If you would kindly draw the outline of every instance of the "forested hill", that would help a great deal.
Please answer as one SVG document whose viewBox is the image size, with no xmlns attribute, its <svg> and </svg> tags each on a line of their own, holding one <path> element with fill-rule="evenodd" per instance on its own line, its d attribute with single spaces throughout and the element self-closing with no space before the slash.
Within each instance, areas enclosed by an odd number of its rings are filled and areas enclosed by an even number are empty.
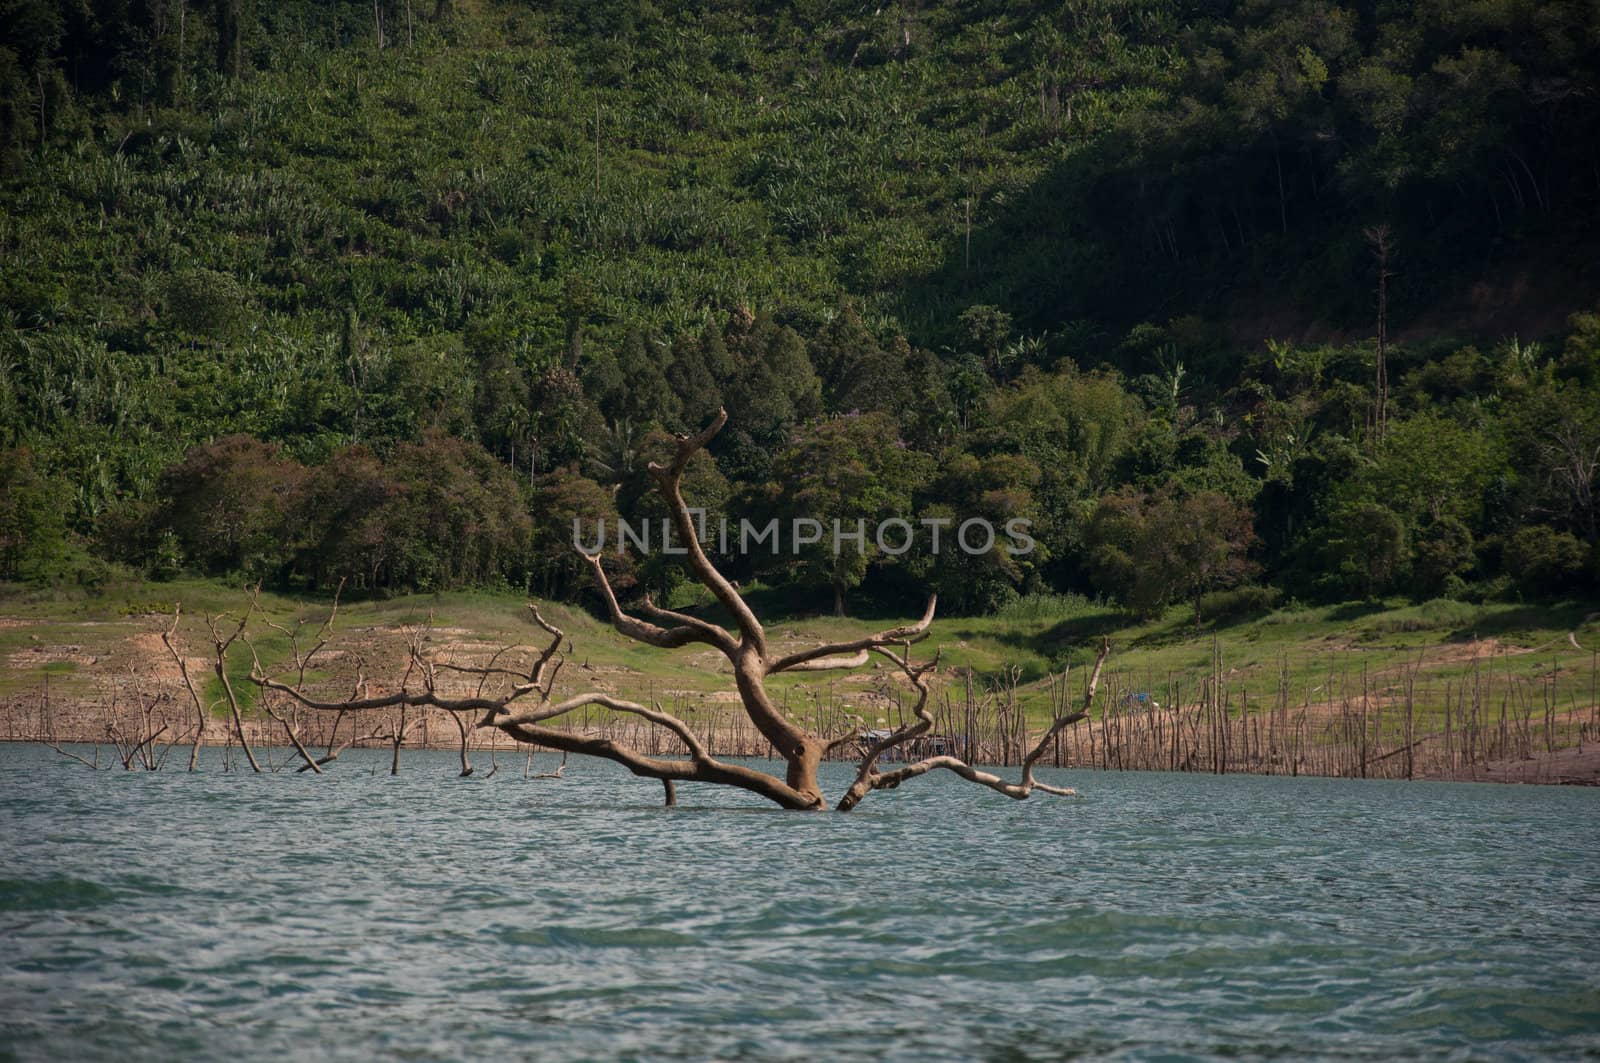
<svg viewBox="0 0 1600 1063">
<path fill-rule="evenodd" d="M 653 513 L 641 468 L 668 433 L 699 426 L 726 404 L 731 425 L 693 475 L 698 501 L 750 517 L 1031 519 L 1041 549 L 976 565 L 927 551 L 726 562 L 743 576 L 842 599 L 937 586 L 949 607 L 979 611 L 1031 590 L 1100 592 L 1144 613 L 1187 600 L 1214 614 L 1296 596 L 1587 594 L 1600 578 L 1595 491 L 1600 442 L 1600 10 L 1586 1 L 1383 2 L 746 3 L 154 0 L 0 0 L 0 448 L 0 578 L 97 582 L 121 566 L 158 578 L 189 569 L 301 587 L 426 588 L 492 583 L 577 595 L 570 517 Z M 670 593 L 678 577 L 664 559 L 628 558 L 619 573 Z"/>
</svg>

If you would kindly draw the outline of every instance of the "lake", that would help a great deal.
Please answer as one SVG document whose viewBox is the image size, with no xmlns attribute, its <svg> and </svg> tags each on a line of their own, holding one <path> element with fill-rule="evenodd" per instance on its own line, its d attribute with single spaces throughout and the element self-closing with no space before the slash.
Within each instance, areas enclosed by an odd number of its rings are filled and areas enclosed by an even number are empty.
<svg viewBox="0 0 1600 1063">
<path fill-rule="evenodd" d="M 162 773 L 92 772 L 39 746 L 0 746 L 0 1058 L 89 1060 L 722 1058 L 1171 1059 L 1191 1058 L 1544 1059 L 1600 1056 L 1600 790 L 1193 775 L 1044 772 L 1082 795 L 1017 802 L 938 774 L 871 797 L 852 814 L 783 813 L 739 792 L 681 785 L 679 809 L 660 808 L 661 786 L 604 763 L 574 760 L 564 780 L 524 780 L 521 759 L 502 756 L 497 777 L 455 778 L 452 753 L 407 752 L 393 779 L 382 751 L 349 752 L 323 776 L 223 774 L 218 750 L 204 751 L 206 772 L 186 775 L 180 750 Z M 851 769 L 825 764 L 824 789 L 837 796 Z"/>
</svg>

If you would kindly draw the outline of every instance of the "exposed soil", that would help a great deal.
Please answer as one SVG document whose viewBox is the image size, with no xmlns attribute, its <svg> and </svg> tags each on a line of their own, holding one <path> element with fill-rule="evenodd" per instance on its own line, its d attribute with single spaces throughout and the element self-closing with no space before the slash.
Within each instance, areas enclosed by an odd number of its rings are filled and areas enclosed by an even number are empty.
<svg viewBox="0 0 1600 1063">
<path fill-rule="evenodd" d="M 169 619 L 148 615 L 120 621 L 73 623 L 63 640 L 63 625 L 0 616 L 7 644 L 0 663 L 0 738 L 27 740 L 43 737 L 47 726 L 59 740 L 104 741 L 114 716 L 155 700 L 175 734 L 192 731 L 195 715 L 179 670 L 160 639 Z M 708 691 L 666 686 L 645 694 L 646 675 L 633 667 L 592 663 L 580 654 L 566 663 L 560 692 L 594 689 L 640 698 L 652 696 L 689 719 L 724 753 L 759 753 L 765 748 L 741 714 L 737 693 L 725 686 Z M 407 632 L 399 627 L 348 627 L 317 657 L 323 690 L 336 697 L 348 696 L 360 667 L 369 678 L 368 694 L 381 693 L 405 660 Z M 872 725 L 893 715 L 894 677 L 871 668 L 826 677 L 825 708 L 807 695 L 790 706 L 799 718 L 838 719 L 841 712 Z M 1501 782 L 1600 785 L 1600 743 L 1515 760 L 1492 761 L 1458 772 L 1456 777 Z M 1291 707 L 1291 715 L 1320 722 L 1376 713 L 1395 721 L 1404 710 L 1403 695 L 1393 680 L 1403 669 L 1384 669 L 1368 692 Z M 441 659 L 481 663 L 503 647 L 466 628 L 433 628 L 426 636 L 431 651 Z M 1491 638 L 1430 648 L 1423 668 L 1527 652 Z M 191 675 L 203 694 L 211 688 L 212 660 L 193 653 L 208 648 L 204 629 L 187 616 L 178 640 Z M 460 733 L 449 715 L 436 711 L 407 738 L 406 745 L 456 749 Z M 308 746 L 325 741 L 331 714 L 304 713 L 301 720 Z M 209 744 L 228 742 L 230 726 L 219 705 L 211 708 L 204 739 Z M 281 727 L 264 719 L 246 728 L 253 744 L 283 744 Z M 476 677 L 442 673 L 441 688 L 458 694 L 474 692 Z M 721 672 L 721 655 L 700 652 L 689 659 L 708 673 Z M 526 648 L 505 654 L 498 663 L 509 668 L 526 667 L 533 651 Z M 497 733 L 480 732 L 473 735 L 472 749 L 484 750 L 493 738 L 502 750 L 512 744 Z M 353 721 L 362 734 L 380 730 L 384 720 L 374 713 L 374 719 Z M 569 722 L 576 729 L 607 726 L 586 714 Z M 1557 715 L 1583 723 L 1593 711 L 1582 707 Z M 800 646 L 815 642 L 787 629 L 782 640 Z M 48 674 L 49 703 L 43 666 L 61 661 L 72 667 Z M 1420 736 L 1423 751 L 1437 744 L 1437 736 Z M 32 626 L 50 632 L 19 634 Z"/>
<path fill-rule="evenodd" d="M 1477 766 L 1472 776 L 1476 781 L 1505 783 L 1580 785 L 1593 786 L 1600 785 L 1600 743 L 1590 743 L 1585 745 L 1541 754 L 1525 759 L 1497 761 Z"/>
</svg>

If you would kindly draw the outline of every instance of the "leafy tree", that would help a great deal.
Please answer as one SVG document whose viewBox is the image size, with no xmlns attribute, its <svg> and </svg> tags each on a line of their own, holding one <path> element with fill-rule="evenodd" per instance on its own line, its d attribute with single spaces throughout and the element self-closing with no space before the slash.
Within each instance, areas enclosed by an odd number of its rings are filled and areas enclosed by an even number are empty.
<svg viewBox="0 0 1600 1063">
<path fill-rule="evenodd" d="M 1320 523 L 1340 486 L 1358 477 L 1365 459 L 1358 447 L 1343 436 L 1325 434 L 1316 436 L 1285 470 L 1276 470 L 1261 487 L 1255 500 L 1256 525 L 1261 535 L 1264 555 L 1270 565 L 1289 562 L 1299 553 L 1305 569 L 1314 569 L 1321 561 L 1315 557 L 1317 541 L 1306 534 Z"/>
<path fill-rule="evenodd" d="M 1320 534 L 1324 585 L 1340 596 L 1357 594 L 1373 600 L 1396 587 L 1405 576 L 1410 553 L 1408 527 L 1403 517 L 1386 506 L 1371 502 L 1346 503 L 1332 512 L 1326 526 Z"/>
<path fill-rule="evenodd" d="M 835 615 L 844 615 L 846 594 L 862 582 L 871 564 L 886 557 L 875 535 L 881 522 L 904 518 L 913 511 L 912 499 L 931 471 L 929 459 L 905 447 L 892 420 L 879 413 L 823 420 L 802 430 L 775 462 L 780 492 L 776 509 L 786 521 L 811 520 L 819 524 L 818 541 L 800 548 L 796 567 L 799 579 L 832 589 Z M 899 542 L 886 539 L 887 546 L 898 548 Z M 835 521 L 841 534 L 835 542 Z"/>
<path fill-rule="evenodd" d="M 618 517 L 613 493 L 592 480 L 583 477 L 575 465 L 566 465 L 537 477 L 531 493 L 533 524 L 530 552 L 533 584 L 547 597 L 570 596 L 585 582 L 587 569 L 574 547 L 574 521 L 578 522 L 582 543 L 589 549 L 596 543 L 602 520 L 606 530 L 609 566 L 626 567 L 626 562 L 617 558 L 614 551 Z"/>
<path fill-rule="evenodd" d="M 765 315 L 752 321 L 748 329 L 736 333 L 737 372 L 727 393 L 730 417 L 760 446 L 775 452 L 795 425 L 821 413 L 821 384 L 814 372 L 803 340 L 791 329 Z"/>
<path fill-rule="evenodd" d="M 813 336 L 809 345 L 809 355 L 821 382 L 824 398 L 828 407 L 841 412 L 862 411 L 880 406 L 861 406 L 862 400 L 872 403 L 880 401 L 870 385 L 863 381 L 863 376 L 871 376 L 874 383 L 882 383 L 877 369 L 884 353 L 878 341 L 866 327 L 855 304 L 848 300 L 841 300 L 828 320 Z"/>
<path fill-rule="evenodd" d="M 1035 496 L 1044 476 L 1036 463 L 1020 454 L 995 454 L 981 459 L 969 454 L 957 454 L 944 461 L 923 495 L 929 500 L 918 513 L 918 543 L 909 560 L 917 579 L 934 587 L 946 608 L 955 613 L 988 613 L 1016 597 L 1017 592 L 1035 578 L 1051 558 L 1047 544 L 1057 538 Z M 982 520 L 995 536 L 990 549 L 976 554 L 967 553 L 959 540 L 965 522 Z M 985 541 L 989 532 L 975 528 L 970 530 L 969 541 L 975 548 Z M 940 522 L 940 551 L 932 552 L 932 521 Z"/>
<path fill-rule="evenodd" d="M 1403 383 L 1403 391 L 1408 402 L 1415 406 L 1423 406 L 1430 402 L 1444 402 L 1487 394 L 1494 385 L 1491 362 L 1476 347 L 1467 346 L 1437 361 L 1431 361 L 1406 376 Z"/>
<path fill-rule="evenodd" d="M 699 352 L 709 375 L 720 386 L 725 386 L 734 376 L 736 368 L 733 358 L 728 349 L 721 331 L 708 321 L 699 337 Z"/>
<path fill-rule="evenodd" d="M 296 571 L 311 587 L 334 588 L 342 578 L 355 590 L 370 590 L 391 586 L 401 545 L 409 531 L 390 527 L 395 501 L 402 498 L 406 489 L 394 470 L 364 446 L 357 444 L 340 449 L 320 465 L 310 470 L 294 500 L 293 533 L 297 548 Z"/>
<path fill-rule="evenodd" d="M 678 337 L 671 347 L 671 359 L 666 371 L 666 378 L 678 402 L 681 411 L 676 424 L 671 425 L 686 430 L 708 423 L 724 403 L 720 381 L 714 376 L 705 356 L 704 348 L 697 337 L 686 333 Z"/>
<path fill-rule="evenodd" d="M 1049 469 L 1075 483 L 1080 491 L 1097 493 L 1109 486 L 1116 466 L 1131 444 L 1144 415 L 1136 399 L 1126 393 L 1115 376 L 1098 372 L 1082 373 L 1069 363 L 1052 374 L 1027 369 L 1014 385 L 995 391 L 990 399 L 988 419 L 996 440 L 1030 458 L 1042 469 Z"/>
<path fill-rule="evenodd" d="M 958 319 L 966 338 L 980 357 L 990 377 L 998 380 L 1005 369 L 1005 356 L 1012 327 L 1012 319 L 1009 314 L 995 306 L 979 304 L 969 307 L 960 314 Z"/>
<path fill-rule="evenodd" d="M 636 525 L 648 525 L 652 550 L 638 565 L 638 579 L 657 590 L 664 600 L 689 578 L 680 553 L 666 553 L 660 546 L 670 512 L 648 470 L 648 463 L 668 464 L 676 450 L 676 437 L 658 429 L 649 433 L 640 443 L 641 462 L 618 490 L 618 509 Z M 701 522 L 706 537 L 701 542 L 713 554 L 717 549 L 719 520 L 730 513 L 731 485 L 708 453 L 698 449 L 687 463 L 681 476 L 680 487 L 685 502 Z M 674 550 L 684 545 L 676 542 Z"/>
<path fill-rule="evenodd" d="M 160 504 L 152 517 L 157 532 L 172 531 L 189 559 L 211 574 L 239 572 L 256 579 L 273 575 L 289 560 L 285 546 L 294 497 L 306 472 L 303 466 L 282 454 L 280 447 L 236 434 L 191 449 L 180 462 L 163 472 L 159 488 Z"/>
<path fill-rule="evenodd" d="M 387 584 L 429 591 L 500 581 L 520 586 L 527 564 L 533 529 L 516 475 L 477 445 L 431 430 L 417 443 L 403 444 L 395 449 L 390 465 L 404 492 L 389 499 L 384 515 L 393 543 Z"/>
<path fill-rule="evenodd" d="M 1532 514 L 1563 524 L 1592 544 L 1600 540 L 1600 450 L 1600 389 L 1580 387 L 1575 381 L 1560 386 L 1548 384 L 1529 390 L 1510 412 L 1508 419 L 1517 454 L 1527 463 L 1522 468 L 1523 503 Z"/>
<path fill-rule="evenodd" d="M 1192 601 L 1198 622 L 1200 598 L 1208 591 L 1238 584 L 1257 568 L 1247 555 L 1255 540 L 1249 511 L 1220 493 L 1205 491 L 1183 495 L 1168 492 L 1153 496 L 1127 489 L 1103 497 L 1088 525 L 1086 536 L 1091 577 L 1099 588 L 1116 596 L 1129 610 L 1146 617 L 1158 616 L 1170 603 Z"/>
<path fill-rule="evenodd" d="M 1519 528 L 1506 541 L 1503 553 L 1504 566 L 1522 588 L 1532 592 L 1570 592 L 1584 570 L 1588 552 L 1581 541 L 1571 534 L 1541 525 Z"/>
<path fill-rule="evenodd" d="M 1385 445 L 1367 479 L 1374 497 L 1413 520 L 1451 518 L 1472 527 L 1482 519 L 1484 491 L 1505 466 L 1499 445 L 1486 433 L 1432 413 L 1421 413 L 1401 422 L 1392 422 Z"/>
<path fill-rule="evenodd" d="M 1412 569 L 1419 597 L 1455 596 L 1451 592 L 1460 590 L 1461 577 L 1473 567 L 1475 560 L 1473 535 L 1464 523 L 1446 515 L 1419 527 L 1414 537 Z"/>
<path fill-rule="evenodd" d="M 924 403 L 936 406 L 939 377 L 933 365 L 926 360 L 913 367 L 911 349 L 904 339 L 898 337 L 888 348 L 873 345 L 862 350 L 848 367 L 833 391 L 832 407 L 841 412 L 885 412 L 902 423 L 936 412 L 925 408 Z"/>
<path fill-rule="evenodd" d="M 526 443 L 532 431 L 533 413 L 530 407 L 529 381 L 523 369 L 505 352 L 497 350 L 484 355 L 478 362 L 473 409 L 473 421 L 480 439 L 491 452 L 510 454 L 514 448 L 522 447 L 526 452 Z"/>
<path fill-rule="evenodd" d="M 583 456 L 585 449 L 583 429 L 589 407 L 581 384 L 576 376 L 564 366 L 553 366 L 546 369 L 536 380 L 533 390 L 533 444 L 536 449 L 535 464 L 537 468 L 547 469 L 577 460 Z"/>
<path fill-rule="evenodd" d="M 617 366 L 620 377 L 620 388 L 601 403 L 601 408 L 612 421 L 624 420 L 639 426 L 678 424 L 681 404 L 668 382 L 657 344 L 651 343 L 639 330 L 632 330 L 627 335 L 617 355 Z"/>
<path fill-rule="evenodd" d="M 31 450 L 21 448 L 0 452 L 0 579 L 15 580 L 46 574 L 62 555 L 66 540 L 64 516 L 60 503 L 61 487 L 41 470 Z"/>
</svg>

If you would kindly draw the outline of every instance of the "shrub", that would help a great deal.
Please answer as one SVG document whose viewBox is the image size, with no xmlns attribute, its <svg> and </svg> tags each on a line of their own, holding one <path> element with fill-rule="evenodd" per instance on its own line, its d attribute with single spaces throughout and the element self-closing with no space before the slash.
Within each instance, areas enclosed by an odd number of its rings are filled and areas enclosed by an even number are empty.
<svg viewBox="0 0 1600 1063">
<path fill-rule="evenodd" d="M 1206 620 L 1221 620 L 1269 611 L 1274 608 L 1281 597 L 1281 593 L 1278 588 L 1269 586 L 1247 585 L 1235 588 L 1207 593 L 1198 600 L 1198 616 Z"/>
<path fill-rule="evenodd" d="M 1367 628 L 1368 634 L 1390 634 L 1395 633 L 1440 630 L 1454 630 L 1469 626 L 1478 615 L 1478 610 L 1470 604 L 1445 598 L 1436 598 L 1411 608 L 1395 611 L 1375 619 Z"/>
<path fill-rule="evenodd" d="M 1506 542 L 1503 553 L 1504 568 L 1526 591 L 1559 591 L 1583 572 L 1588 556 L 1583 543 L 1570 533 L 1560 532 L 1543 525 L 1522 528 L 1512 534 Z"/>
<path fill-rule="evenodd" d="M 31 451 L 21 448 L 0 453 L 0 580 L 14 580 L 47 575 L 61 558 L 65 542 L 65 529 L 60 502 L 61 486 L 40 470 Z"/>
<path fill-rule="evenodd" d="M 235 334 L 242 320 L 245 297 L 242 289 L 232 275 L 201 269 L 172 274 L 167 280 L 165 287 L 165 318 L 174 328 L 191 335 L 227 340 Z"/>
<path fill-rule="evenodd" d="M 994 615 L 998 621 L 1013 623 L 1035 623 L 1059 621 L 1090 611 L 1094 604 L 1083 595 L 1072 593 L 1063 594 L 1036 592 L 1021 596 L 999 608 Z"/>
</svg>

